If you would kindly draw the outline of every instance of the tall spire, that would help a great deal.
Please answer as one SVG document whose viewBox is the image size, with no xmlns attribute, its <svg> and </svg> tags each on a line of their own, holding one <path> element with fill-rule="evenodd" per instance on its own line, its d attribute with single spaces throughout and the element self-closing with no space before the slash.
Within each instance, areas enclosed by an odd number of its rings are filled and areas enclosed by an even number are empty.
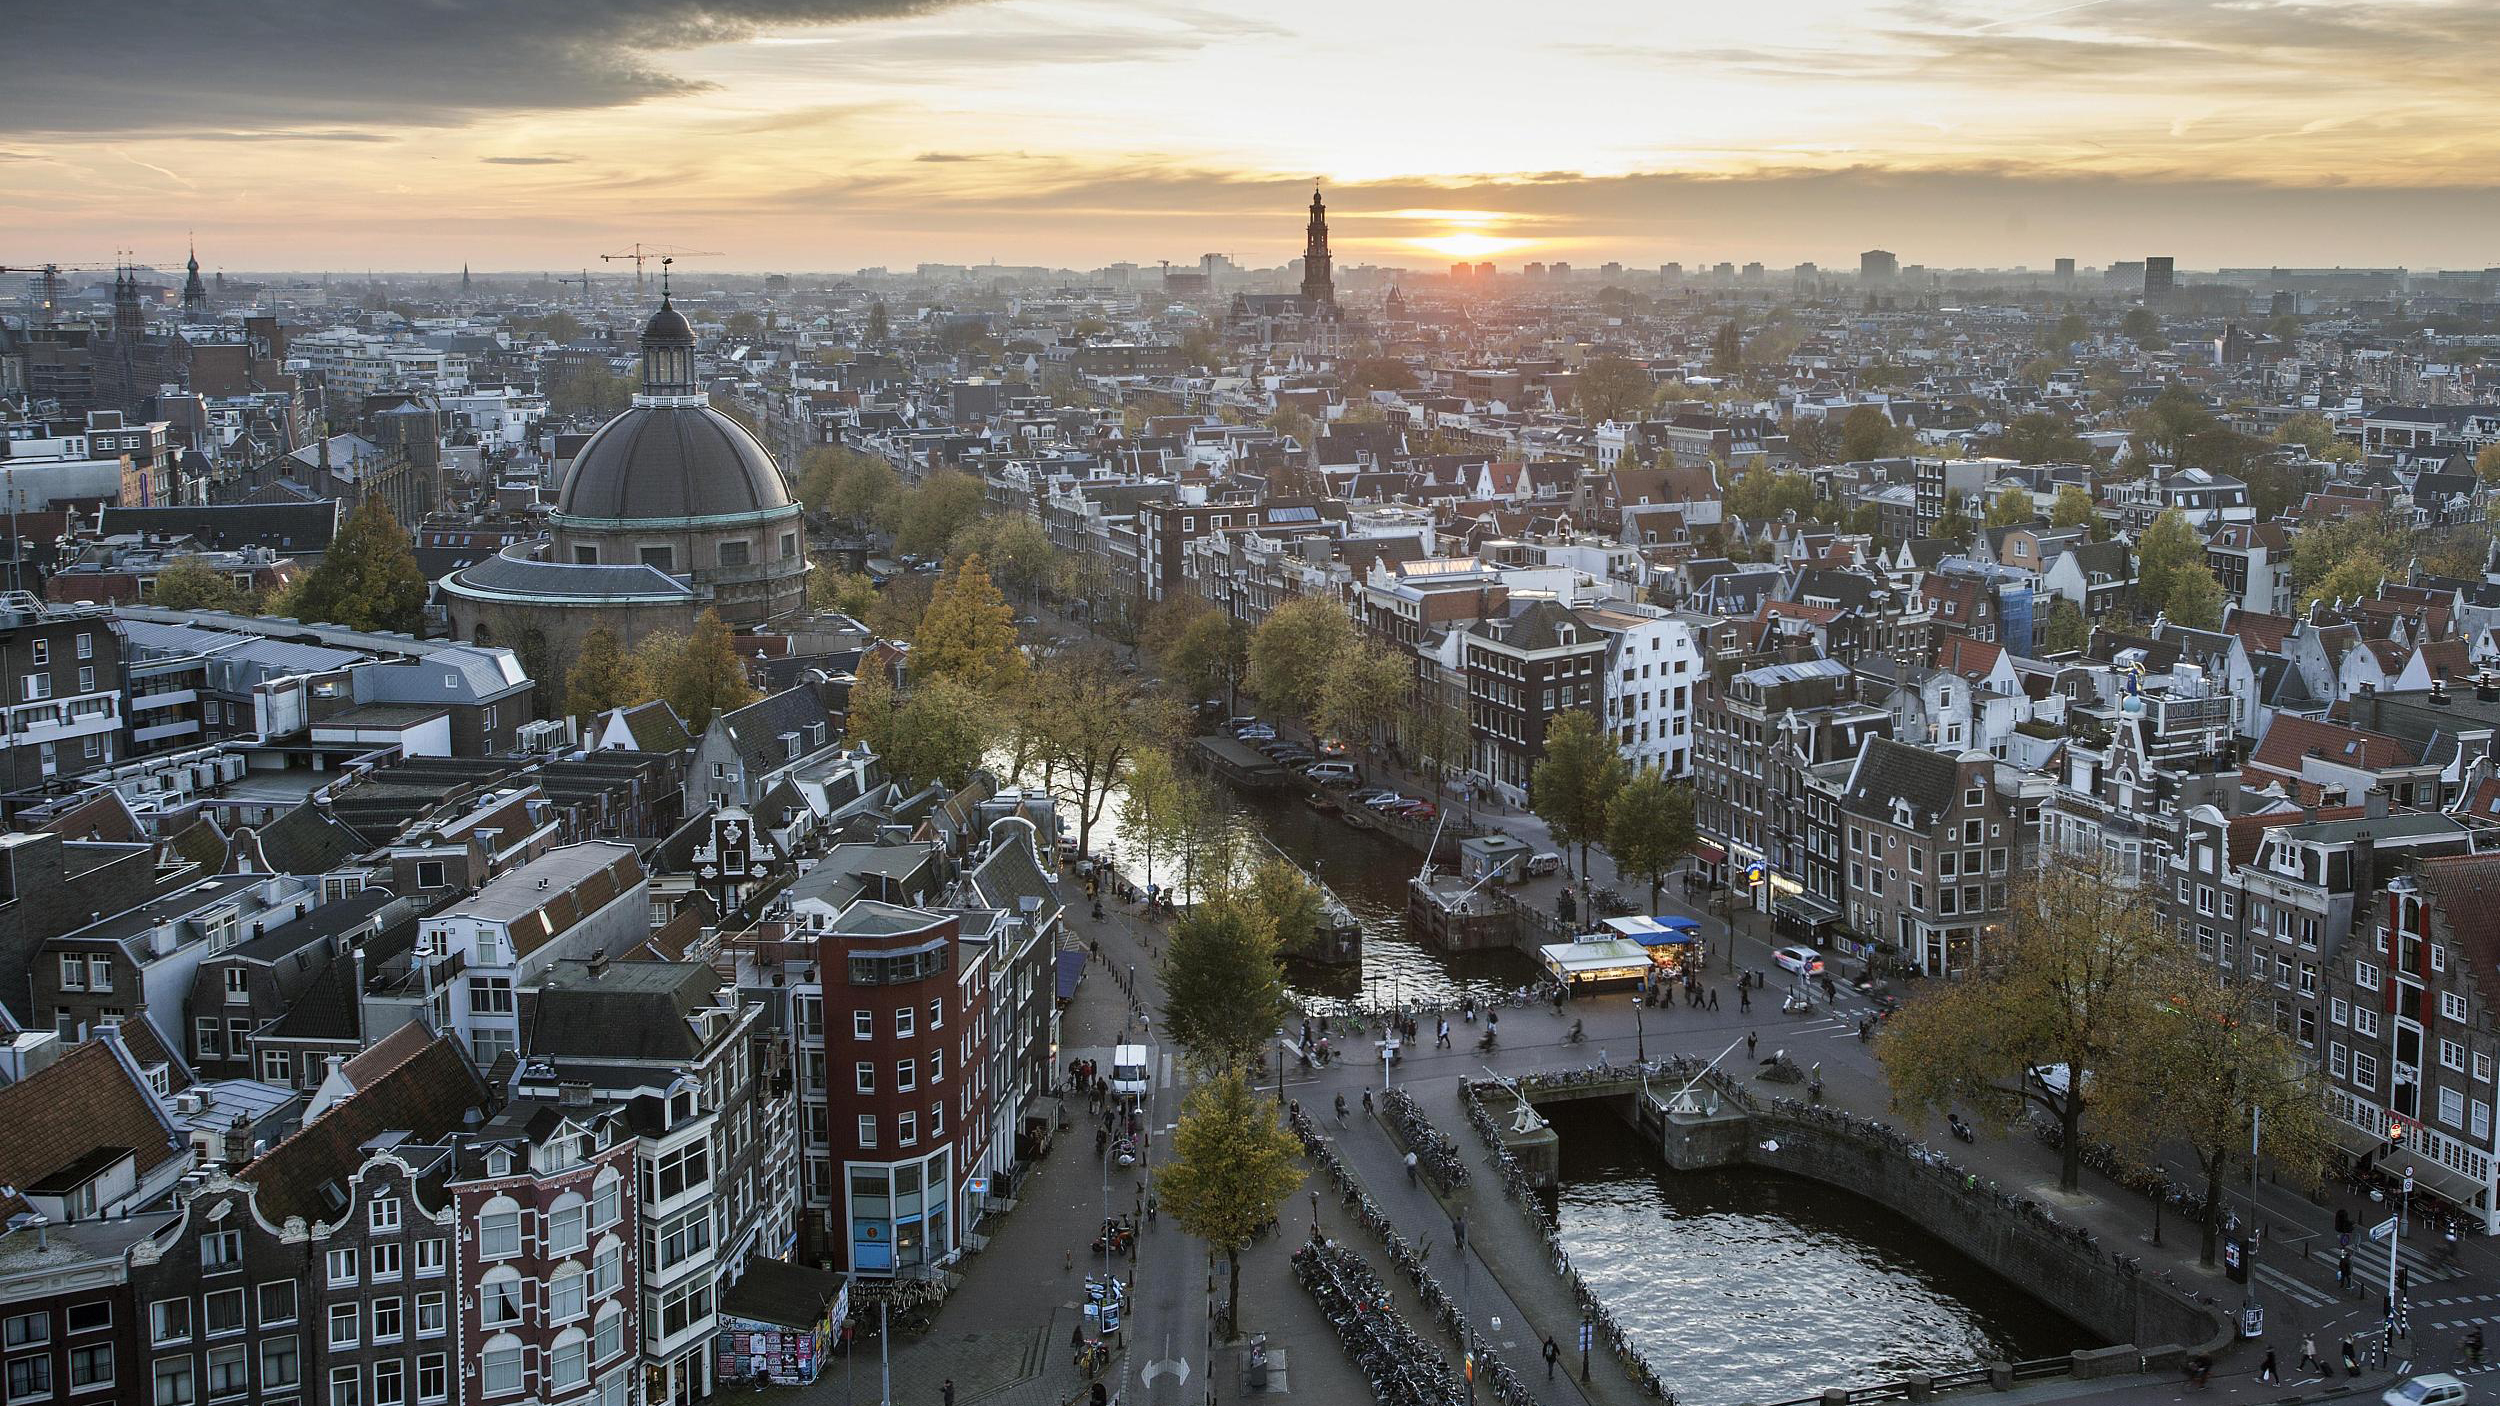
<svg viewBox="0 0 2500 1406">
<path fill-rule="evenodd" d="M 187 268 L 187 276 L 183 293 L 183 310 L 187 320 L 206 315 L 209 311 L 208 293 L 200 275 L 200 267 L 196 255 L 196 237 L 191 240 Z"/>
<path fill-rule="evenodd" d="M 1306 232 L 1302 295 L 1310 311 L 1316 312 L 1324 308 L 1333 312 L 1335 304 L 1325 205 L 1320 191 L 1315 183 Z"/>
</svg>

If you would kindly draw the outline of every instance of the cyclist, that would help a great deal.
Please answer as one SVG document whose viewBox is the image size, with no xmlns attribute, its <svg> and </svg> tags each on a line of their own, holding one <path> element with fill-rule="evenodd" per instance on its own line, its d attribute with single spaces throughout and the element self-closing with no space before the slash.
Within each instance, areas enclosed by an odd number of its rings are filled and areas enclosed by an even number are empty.
<svg viewBox="0 0 2500 1406">
<path fill-rule="evenodd" d="M 1368 1116 L 1374 1111 L 1372 1097 L 1367 1087 L 1361 1094 L 1361 1103 L 1363 1110 Z"/>
<path fill-rule="evenodd" d="M 1341 1091 L 1335 1095 L 1334 1104 L 1335 1115 L 1342 1126 L 1346 1122 L 1348 1110 L 1346 1101 Z"/>
<path fill-rule="evenodd" d="M 2463 1342 L 2463 1348 L 2471 1364 L 2476 1367 L 2482 1366 L 2484 1342 L 2482 1329 L 2479 1325 L 2469 1331 Z"/>
</svg>

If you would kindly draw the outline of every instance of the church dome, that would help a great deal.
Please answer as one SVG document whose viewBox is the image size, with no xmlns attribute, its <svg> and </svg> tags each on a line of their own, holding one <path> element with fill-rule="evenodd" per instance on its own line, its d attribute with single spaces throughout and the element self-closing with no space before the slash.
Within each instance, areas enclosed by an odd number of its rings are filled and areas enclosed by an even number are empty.
<svg viewBox="0 0 2500 1406">
<path fill-rule="evenodd" d="M 659 342 L 693 344 L 695 337 L 690 323 L 681 312 L 674 308 L 672 301 L 664 298 L 663 305 L 647 325 L 642 335 L 642 342 L 647 345 Z"/>
<path fill-rule="evenodd" d="M 558 494 L 556 512 L 570 518 L 643 520 L 716 517 L 792 510 L 792 500 L 782 476 L 767 450 L 738 423 L 703 405 L 635 405 L 602 427 L 582 446 Z"/>
</svg>

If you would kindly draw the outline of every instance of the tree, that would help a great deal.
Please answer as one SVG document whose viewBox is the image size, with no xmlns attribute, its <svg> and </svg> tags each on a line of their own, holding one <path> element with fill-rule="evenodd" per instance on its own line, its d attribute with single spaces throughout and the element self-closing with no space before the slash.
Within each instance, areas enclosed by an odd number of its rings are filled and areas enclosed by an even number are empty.
<svg viewBox="0 0 2500 1406">
<path fill-rule="evenodd" d="M 1435 692 L 1420 697 L 1412 696 L 1400 720 L 1400 730 L 1406 752 L 1420 762 L 1433 781 L 1435 801 L 1439 801 L 1448 773 L 1466 770 L 1472 759 L 1474 739 L 1468 716 L 1463 708 Z"/>
<path fill-rule="evenodd" d="M 1314 724 L 1327 734 L 1341 738 L 1363 736 L 1375 742 L 1413 687 L 1413 667 L 1404 655 L 1364 636 L 1350 636 L 1329 660 L 1321 682 L 1318 703 L 1313 714 Z"/>
<path fill-rule="evenodd" d="M 2201 566 L 2205 560 L 2205 547 L 2183 515 L 2175 509 L 2165 511 L 2142 535 L 2137 544 L 2137 579 L 2135 598 L 2138 613 L 2148 619 L 2165 611 L 2176 583 L 2190 566 Z"/>
<path fill-rule="evenodd" d="M 1731 517 L 1749 521 L 1782 518 L 1792 512 L 1802 519 L 1810 513 L 1815 503 L 1813 480 L 1804 474 L 1778 472 L 1758 462 L 1732 474 L 1724 495 L 1724 510 Z"/>
<path fill-rule="evenodd" d="M 1237 901 L 1217 899 L 1196 904 L 1181 918 L 1159 964 L 1164 993 L 1163 1014 L 1166 1032 L 1201 1070 L 1214 1071 L 1236 1067 L 1257 1055 L 1282 1023 L 1288 1007 L 1275 934 L 1265 914 Z"/>
<path fill-rule="evenodd" d="M 838 446 L 813 450 L 805 457 L 799 480 L 799 497 L 811 509 L 848 521 L 855 530 L 863 530 L 887 516 L 901 495 L 900 481 L 890 463 L 878 456 Z"/>
<path fill-rule="evenodd" d="M 1553 715 L 1547 726 L 1543 755 L 1531 773 L 1530 810 L 1546 823 L 1557 845 L 1579 847 L 1582 888 L 1587 889 L 1589 847 L 1605 838 L 1611 804 L 1626 782 L 1628 770 L 1612 731 L 1601 727 L 1591 713 L 1577 709 Z"/>
<path fill-rule="evenodd" d="M 902 493 L 893 509 L 895 550 L 906 554 L 932 556 L 942 553 L 959 532 L 980 515 L 986 493 L 980 481 L 956 469 L 937 469 L 914 487 Z"/>
<path fill-rule="evenodd" d="M 1279 856 L 1272 855 L 1253 869 L 1235 899 L 1251 909 L 1274 935 L 1280 953 L 1287 953 L 1310 944 L 1329 915 L 1324 895 L 1297 867 Z"/>
<path fill-rule="evenodd" d="M 2080 485 L 2070 483 L 2060 487 L 2052 503 L 2050 521 L 2054 528 L 2092 528 L 2096 536 L 2101 522 L 2092 494 Z"/>
<path fill-rule="evenodd" d="M 620 413 L 630 405 L 635 386 L 630 378 L 598 365 L 586 365 L 553 381 L 547 388 L 549 411 L 560 417 L 605 419 Z"/>
<path fill-rule="evenodd" d="M 2215 1264 L 2225 1191 L 2249 1152 L 2252 1128 L 2277 1179 L 2312 1183 L 2332 1144 L 2321 1094 L 2304 1052 L 2273 1023 L 2272 1002 L 2255 983 L 2237 981 L 2175 951 L 2169 955 L 2159 1012 L 2144 1021 L 2128 1078 L 2108 1081 L 2103 1099 L 2105 1123 L 2118 1141 L 2150 1156 L 2175 1145 L 2188 1147 L 2203 1178 L 2201 1261 Z"/>
<path fill-rule="evenodd" d="M 955 534 L 949 553 L 959 558 L 978 554 L 988 565 L 994 581 L 1028 603 L 1047 585 L 1058 563 L 1058 555 L 1041 524 L 1023 515 L 999 515 L 979 517 Z"/>
<path fill-rule="evenodd" d="M 1021 693 L 1021 718 L 1034 758 L 1042 763 L 1045 789 L 1074 807 L 1079 853 L 1089 853 L 1091 832 L 1137 749 L 1176 737 L 1181 730 L 1167 705 L 1122 671 L 1108 647 L 1057 656 L 1035 671 Z"/>
<path fill-rule="evenodd" d="M 888 656 L 873 650 L 863 657 L 845 702 L 844 735 L 846 743 L 868 746 L 871 751 L 882 753 L 882 744 L 896 700 Z"/>
<path fill-rule="evenodd" d="M 1206 327 L 1193 327 L 1183 335 L 1178 344 L 1183 361 L 1191 367 L 1211 370 L 1217 366 L 1220 353 L 1220 346 L 1213 332 Z"/>
<path fill-rule="evenodd" d="M 2276 443 L 2300 446 L 2311 458 L 2343 463 L 2359 462 L 2364 456 L 2360 446 L 2339 437 L 2332 422 L 2316 411 L 2303 411 L 2288 418 L 2276 429 Z"/>
<path fill-rule="evenodd" d="M 623 649 L 616 635 L 604 626 L 593 627 L 582 639 L 564 682 L 564 705 L 570 716 L 581 717 L 639 704 L 652 698 L 651 688 L 631 656 Z"/>
<path fill-rule="evenodd" d="M 2207 563 L 2200 561 L 2184 567 L 2174 579 L 2163 613 L 2167 624 L 2191 629 L 2212 630 L 2219 628 L 2227 595 L 2220 581 Z"/>
<path fill-rule="evenodd" d="M 763 331 L 763 321 L 751 311 L 740 311 L 730 315 L 723 324 L 725 334 L 734 339 L 752 339 Z"/>
<path fill-rule="evenodd" d="M 1583 418 L 1593 424 L 1621 420 L 1638 413 L 1647 404 L 1655 386 L 1645 366 L 1622 356 L 1597 357 L 1582 368 L 1576 379 L 1574 397 Z"/>
<path fill-rule="evenodd" d="M 1318 707 L 1328 667 L 1354 630 L 1342 606 L 1330 598 L 1304 595 L 1277 606 L 1249 639 L 1245 684 L 1260 700 L 1293 717 L 1309 717 Z"/>
<path fill-rule="evenodd" d="M 2079 652 L 2088 642 L 2088 629 L 2080 608 L 2073 601 L 2060 598 L 2050 608 L 2038 636 L 2037 649 L 2041 655 Z"/>
<path fill-rule="evenodd" d="M 1372 392 L 1381 390 L 1398 391 L 1412 389 L 1416 384 L 1413 372 L 1404 360 L 1386 356 L 1370 356 L 1355 359 L 1345 370 L 1340 381 L 1348 400 L 1367 400 Z"/>
<path fill-rule="evenodd" d="M 1193 1088 L 1184 1100 L 1182 1116 L 1174 1135 L 1174 1157 L 1157 1178 L 1161 1203 L 1185 1232 L 1225 1255 L 1230 1279 L 1223 1322 L 1228 1333 L 1237 1320 L 1240 1297 L 1240 1254 L 1265 1228 L 1281 1204 L 1303 1180 L 1296 1140 L 1280 1125 L 1275 1108 L 1254 1095 L 1244 1072 L 1236 1068 Z"/>
<path fill-rule="evenodd" d="M 810 574 L 808 596 L 811 609 L 836 611 L 864 622 L 877 603 L 877 592 L 873 581 L 863 574 L 841 571 L 819 558 Z"/>
<path fill-rule="evenodd" d="M 2018 485 L 2008 485 L 1990 503 L 1985 516 L 1985 526 L 1992 528 L 2005 528 L 2032 524 L 2038 519 L 2034 494 Z"/>
<path fill-rule="evenodd" d="M 877 300 L 870 308 L 863 336 L 864 345 L 873 348 L 882 348 L 890 338 L 890 318 L 886 303 Z"/>
<path fill-rule="evenodd" d="M 876 595 L 868 615 L 862 622 L 878 637 L 890 640 L 909 640 L 915 635 L 932 596 L 932 577 L 915 574 L 890 580 Z"/>
<path fill-rule="evenodd" d="M 1141 646 L 1169 685 L 1190 702 L 1225 696 L 1242 674 L 1246 638 L 1233 622 L 1197 596 L 1175 594 L 1150 609 L 1140 637 Z"/>
<path fill-rule="evenodd" d="M 1608 807 L 1605 846 L 1620 872 L 1639 875 L 1648 879 L 1651 911 L 1656 911 L 1667 872 L 1690 851 L 1698 836 L 1694 812 L 1694 794 L 1690 786 L 1669 781 L 1657 767 L 1646 767 L 1627 780 Z"/>
<path fill-rule="evenodd" d="M 1844 449 L 1839 431 L 1826 416 L 1793 416 L 1788 427 L 1790 450 L 1800 463 L 1810 466 L 1828 465 L 1839 461 Z"/>
<path fill-rule="evenodd" d="M 2129 310 L 2121 320 L 2120 334 L 2135 342 L 2141 349 L 2154 350 L 2161 344 L 2162 326 L 2159 317 L 2149 308 L 2137 307 Z"/>
<path fill-rule="evenodd" d="M 428 582 L 416 564 L 409 535 L 380 497 L 367 497 L 347 518 L 320 564 L 307 576 L 295 602 L 302 620 L 335 624 L 358 630 L 416 633 L 421 629 Z"/>
<path fill-rule="evenodd" d="M 2200 398 L 2176 384 L 2166 387 L 2151 403 L 2128 418 L 2133 441 L 2129 462 L 2141 465 L 2161 463 L 2184 466 L 2194 438 L 2218 429 L 2218 423 Z"/>
<path fill-rule="evenodd" d="M 2478 453 L 2474 461 L 2475 470 L 2481 482 L 2487 485 L 2500 485 L 2500 441 L 2484 446 Z"/>
<path fill-rule="evenodd" d="M 1935 527 L 1935 538 L 1958 545 L 1967 543 L 1976 529 L 1967 512 L 1960 496 L 1956 494 L 1947 504 Z"/>
<path fill-rule="evenodd" d="M 996 705 L 991 698 L 957 679 L 943 676 L 914 683 L 900 703 L 872 724 L 871 746 L 895 773 L 921 783 L 962 786 L 984 755 L 996 730 Z"/>
<path fill-rule="evenodd" d="M 1743 342 L 1741 330 L 1733 320 L 1723 323 L 1712 335 L 1710 369 L 1722 374 L 1735 372 L 1741 368 Z"/>
<path fill-rule="evenodd" d="M 250 605 L 249 595 L 227 576 L 213 569 L 202 558 L 185 556 L 168 563 L 157 575 L 147 598 L 149 605 L 168 610 L 197 610 L 242 611 Z"/>
<path fill-rule="evenodd" d="M 1896 456 L 1907 451 L 1909 432 L 1895 426 L 1883 410 L 1871 405 L 1860 405 L 1851 409 L 1841 423 L 1842 453 L 1846 462 L 1854 462 Z"/>
<path fill-rule="evenodd" d="M 1878 1050 L 1897 1102 L 1938 1110 L 1971 1103 L 1989 1120 L 2011 1121 L 2033 1106 L 2056 1122 L 2062 1134 L 2060 1188 L 2071 1193 L 2080 1186 L 2083 1121 L 2103 1083 L 2120 1076 L 2161 993 L 2159 976 L 2170 945 L 2156 927 L 2153 891 L 2132 884 L 2105 867 L 2063 855 L 2027 873 L 2015 886 L 2006 922 L 1972 952 L 1965 972 L 1890 1020 Z"/>
<path fill-rule="evenodd" d="M 1133 759 L 1123 787 L 1119 817 L 1122 840 L 1144 858 L 1146 883 L 1155 885 L 1157 860 L 1172 855 L 1189 831 L 1193 794 L 1168 749 L 1144 746 Z"/>
<path fill-rule="evenodd" d="M 998 696 L 1021 681 L 1026 674 L 1025 659 L 1018 647 L 1011 610 L 990 577 L 981 556 L 964 557 L 951 572 L 941 576 L 912 637 L 911 669 L 914 680 L 951 677 L 983 692 Z"/>
<path fill-rule="evenodd" d="M 743 707 L 758 697 L 736 652 L 730 632 L 715 611 L 707 608 L 699 617 L 683 648 L 675 653 L 667 673 L 654 681 L 692 734 L 701 735 L 716 715 Z"/>
<path fill-rule="evenodd" d="M 2099 457 L 2068 420 L 2055 414 L 2035 411 L 2019 415 L 1999 433 L 1986 441 L 1984 447 L 1987 453 L 2016 459 L 2024 464 L 2092 462 Z"/>
</svg>

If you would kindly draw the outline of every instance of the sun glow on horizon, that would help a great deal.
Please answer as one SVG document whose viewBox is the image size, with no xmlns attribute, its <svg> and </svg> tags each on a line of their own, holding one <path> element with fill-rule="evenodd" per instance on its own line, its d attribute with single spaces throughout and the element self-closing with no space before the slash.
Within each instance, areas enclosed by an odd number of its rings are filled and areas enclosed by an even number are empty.
<svg viewBox="0 0 2500 1406">
<path fill-rule="evenodd" d="M 1454 258 L 1476 259 L 1515 251 L 1533 246 L 1539 242 L 1533 239 L 1498 236 L 1469 231 L 1415 239 L 1409 242 L 1419 247 Z"/>
</svg>

